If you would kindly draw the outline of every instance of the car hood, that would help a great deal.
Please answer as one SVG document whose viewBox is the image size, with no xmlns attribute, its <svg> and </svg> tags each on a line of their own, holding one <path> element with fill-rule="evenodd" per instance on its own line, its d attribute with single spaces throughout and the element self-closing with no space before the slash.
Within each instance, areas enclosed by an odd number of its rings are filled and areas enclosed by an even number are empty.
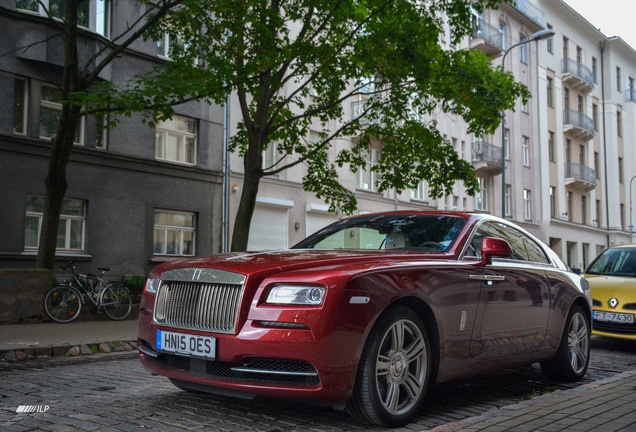
<svg viewBox="0 0 636 432">
<path fill-rule="evenodd" d="M 398 263 L 418 261 L 426 262 L 434 260 L 447 259 L 444 255 L 401 250 L 393 251 L 325 250 L 306 249 L 291 249 L 285 250 L 249 253 L 245 252 L 208 256 L 175 261 L 164 264 L 155 269 L 155 273 L 162 273 L 169 270 L 192 267 L 203 268 L 213 268 L 250 276 L 258 274 L 269 274 L 286 271 L 298 270 L 321 267 L 339 266 L 343 267 L 363 264 L 367 267 L 375 263 L 379 266 L 394 265 Z"/>
<path fill-rule="evenodd" d="M 636 278 L 630 277 L 611 276 L 603 275 L 595 275 L 585 274 L 584 276 L 589 283 L 592 290 L 593 297 L 597 298 L 605 295 L 626 297 L 636 299 Z"/>
</svg>

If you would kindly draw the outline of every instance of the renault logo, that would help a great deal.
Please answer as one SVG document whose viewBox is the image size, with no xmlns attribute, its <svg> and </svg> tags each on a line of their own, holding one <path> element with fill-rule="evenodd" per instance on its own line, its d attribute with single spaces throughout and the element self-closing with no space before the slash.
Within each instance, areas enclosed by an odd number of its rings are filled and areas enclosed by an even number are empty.
<svg viewBox="0 0 636 432">
<path fill-rule="evenodd" d="M 618 300 L 615 298 L 611 298 L 608 303 L 611 308 L 616 308 L 618 305 Z"/>
</svg>

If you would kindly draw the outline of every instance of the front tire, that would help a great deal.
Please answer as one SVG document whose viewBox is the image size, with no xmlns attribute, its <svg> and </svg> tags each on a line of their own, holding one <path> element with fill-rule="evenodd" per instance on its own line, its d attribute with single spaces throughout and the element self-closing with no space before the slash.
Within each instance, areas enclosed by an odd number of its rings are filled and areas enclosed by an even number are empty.
<svg viewBox="0 0 636 432">
<path fill-rule="evenodd" d="M 44 299 L 44 309 L 47 315 L 54 321 L 61 323 L 67 323 L 72 321 L 77 318 L 81 310 L 82 304 L 82 298 L 80 293 L 75 289 L 67 285 L 60 285 L 50 290 L 46 295 Z"/>
<path fill-rule="evenodd" d="M 541 363 L 542 371 L 548 376 L 552 378 L 564 381 L 576 381 L 582 379 L 588 368 L 590 353 L 590 337 L 591 333 L 589 320 L 581 307 L 575 306 L 569 312 L 564 331 L 561 340 L 560 345 L 555 356 L 552 360 Z"/>
<path fill-rule="evenodd" d="M 423 321 L 413 310 L 400 306 L 389 310 L 381 316 L 369 335 L 362 353 L 353 394 L 347 405 L 347 410 L 353 417 L 362 422 L 393 427 L 406 424 L 417 414 L 424 400 L 430 375 L 431 365 L 430 343 Z"/>
<path fill-rule="evenodd" d="M 123 284 L 117 283 L 111 283 L 102 292 L 100 300 L 100 307 L 102 307 L 107 316 L 113 320 L 124 320 L 129 314 L 132 307 L 132 300 L 130 292 Z"/>
</svg>

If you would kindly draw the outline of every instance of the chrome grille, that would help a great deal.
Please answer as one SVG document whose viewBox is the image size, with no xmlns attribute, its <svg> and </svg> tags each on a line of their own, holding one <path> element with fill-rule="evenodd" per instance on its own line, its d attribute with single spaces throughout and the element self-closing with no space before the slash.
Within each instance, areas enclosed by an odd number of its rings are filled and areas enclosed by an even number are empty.
<svg viewBox="0 0 636 432">
<path fill-rule="evenodd" d="M 243 285 L 186 281 L 162 281 L 157 293 L 154 314 L 154 319 L 157 324 L 173 327 L 230 334 L 235 333 L 240 302 L 242 295 Z"/>
</svg>

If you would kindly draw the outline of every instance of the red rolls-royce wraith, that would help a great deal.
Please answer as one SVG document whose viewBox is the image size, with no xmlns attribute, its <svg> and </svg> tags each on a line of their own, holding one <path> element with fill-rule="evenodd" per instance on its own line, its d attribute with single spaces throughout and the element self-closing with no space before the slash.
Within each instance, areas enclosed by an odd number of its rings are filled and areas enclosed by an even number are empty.
<svg viewBox="0 0 636 432">
<path fill-rule="evenodd" d="M 590 345 L 591 296 L 587 281 L 574 273 L 542 242 L 508 221 L 484 214 L 445 212 L 393 212 L 345 218 L 317 232 L 289 250 L 254 253 L 236 253 L 181 260 L 157 266 L 149 276 L 142 299 L 139 321 L 140 360 L 148 370 L 167 377 L 180 389 L 249 398 L 257 395 L 329 401 L 337 408 L 345 408 L 361 422 L 393 426 L 408 423 L 422 405 L 428 385 L 496 369 L 539 362 L 543 371 L 551 377 L 567 380 L 581 379 L 587 371 Z"/>
</svg>

